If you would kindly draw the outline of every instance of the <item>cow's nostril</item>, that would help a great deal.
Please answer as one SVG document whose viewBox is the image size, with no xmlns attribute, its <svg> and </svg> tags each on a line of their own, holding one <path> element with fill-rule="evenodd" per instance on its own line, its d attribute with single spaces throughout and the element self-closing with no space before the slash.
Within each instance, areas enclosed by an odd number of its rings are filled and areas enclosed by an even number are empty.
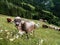
<svg viewBox="0 0 60 45">
<path fill-rule="evenodd" d="M 19 24 L 16 24 L 16 26 L 19 26 Z"/>
</svg>

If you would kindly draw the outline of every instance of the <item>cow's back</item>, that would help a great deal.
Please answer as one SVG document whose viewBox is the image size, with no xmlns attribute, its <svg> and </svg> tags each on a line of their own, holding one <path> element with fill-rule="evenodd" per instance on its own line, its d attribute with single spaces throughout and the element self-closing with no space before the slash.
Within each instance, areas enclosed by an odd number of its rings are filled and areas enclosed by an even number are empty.
<svg viewBox="0 0 60 45">
<path fill-rule="evenodd" d="M 31 32 L 34 28 L 34 26 L 35 24 L 31 22 L 25 22 L 25 28 L 27 32 Z"/>
</svg>

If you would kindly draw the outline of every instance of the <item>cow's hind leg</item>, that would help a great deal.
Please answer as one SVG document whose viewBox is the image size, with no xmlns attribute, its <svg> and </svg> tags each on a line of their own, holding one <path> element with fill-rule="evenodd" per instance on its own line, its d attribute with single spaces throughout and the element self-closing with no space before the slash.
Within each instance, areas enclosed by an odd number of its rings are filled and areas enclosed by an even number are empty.
<svg viewBox="0 0 60 45">
<path fill-rule="evenodd" d="M 27 31 L 26 34 L 26 38 L 29 39 L 29 35 Z"/>
</svg>

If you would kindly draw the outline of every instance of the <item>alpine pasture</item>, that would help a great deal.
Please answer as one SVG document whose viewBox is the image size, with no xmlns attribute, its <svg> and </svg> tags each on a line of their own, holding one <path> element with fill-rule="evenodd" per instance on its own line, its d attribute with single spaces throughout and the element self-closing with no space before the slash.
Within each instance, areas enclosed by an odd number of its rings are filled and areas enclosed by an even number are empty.
<svg viewBox="0 0 60 45">
<path fill-rule="evenodd" d="M 18 33 L 18 31 L 15 26 L 14 23 L 10 22 L 12 23 L 8 23 L 6 20 L 7 17 L 11 17 L 13 19 L 15 18 L 13 17 L 0 14 L 0 45 L 60 45 L 60 31 L 59 31 L 52 29 L 46 28 L 42 28 L 42 24 L 45 24 L 50 25 L 50 24 L 36 20 L 32 20 L 36 23 L 38 23 L 39 21 L 40 27 L 36 29 L 35 28 L 34 35 L 33 36 L 29 35 L 29 39 L 26 39 L 26 35 L 22 35 L 24 36 L 22 38 Z M 29 18 L 28 20 L 30 20 Z"/>
</svg>

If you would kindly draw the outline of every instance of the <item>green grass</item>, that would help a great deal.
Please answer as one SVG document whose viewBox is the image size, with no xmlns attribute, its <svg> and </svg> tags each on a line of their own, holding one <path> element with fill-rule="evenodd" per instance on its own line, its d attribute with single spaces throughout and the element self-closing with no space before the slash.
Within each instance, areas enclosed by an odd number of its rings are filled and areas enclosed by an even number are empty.
<svg viewBox="0 0 60 45">
<path fill-rule="evenodd" d="M 32 20 L 35 21 L 37 23 L 38 22 L 40 23 L 40 27 L 38 29 L 35 29 L 35 32 L 34 33 L 35 35 L 34 36 L 31 36 L 29 35 L 29 37 L 31 38 L 27 39 L 25 37 L 27 37 L 25 35 L 23 37 L 19 37 L 18 39 L 17 38 L 15 38 L 15 40 L 12 41 L 10 41 L 10 39 L 16 37 L 16 35 L 18 33 L 18 31 L 14 25 L 14 23 L 7 23 L 6 18 L 11 16 L 5 16 L 5 15 L 2 15 L 0 14 L 0 45 L 60 45 L 60 32 L 53 29 L 49 29 L 49 28 L 47 28 L 45 29 L 45 28 L 42 28 L 42 24 L 44 24 L 44 22 L 40 22 L 36 20 Z M 5 37 L 7 36 L 7 32 L 4 31 L 7 30 L 10 32 L 10 34 L 8 34 L 8 38 Z M 11 17 L 13 19 L 14 17 Z M 2 33 L 1 30 L 3 30 Z M 12 32 L 12 35 L 11 35 L 11 32 Z M 48 23 L 46 23 L 47 25 Z M 2 37 L 3 39 L 1 39 Z M 13 35 L 13 36 L 12 36 Z"/>
</svg>

